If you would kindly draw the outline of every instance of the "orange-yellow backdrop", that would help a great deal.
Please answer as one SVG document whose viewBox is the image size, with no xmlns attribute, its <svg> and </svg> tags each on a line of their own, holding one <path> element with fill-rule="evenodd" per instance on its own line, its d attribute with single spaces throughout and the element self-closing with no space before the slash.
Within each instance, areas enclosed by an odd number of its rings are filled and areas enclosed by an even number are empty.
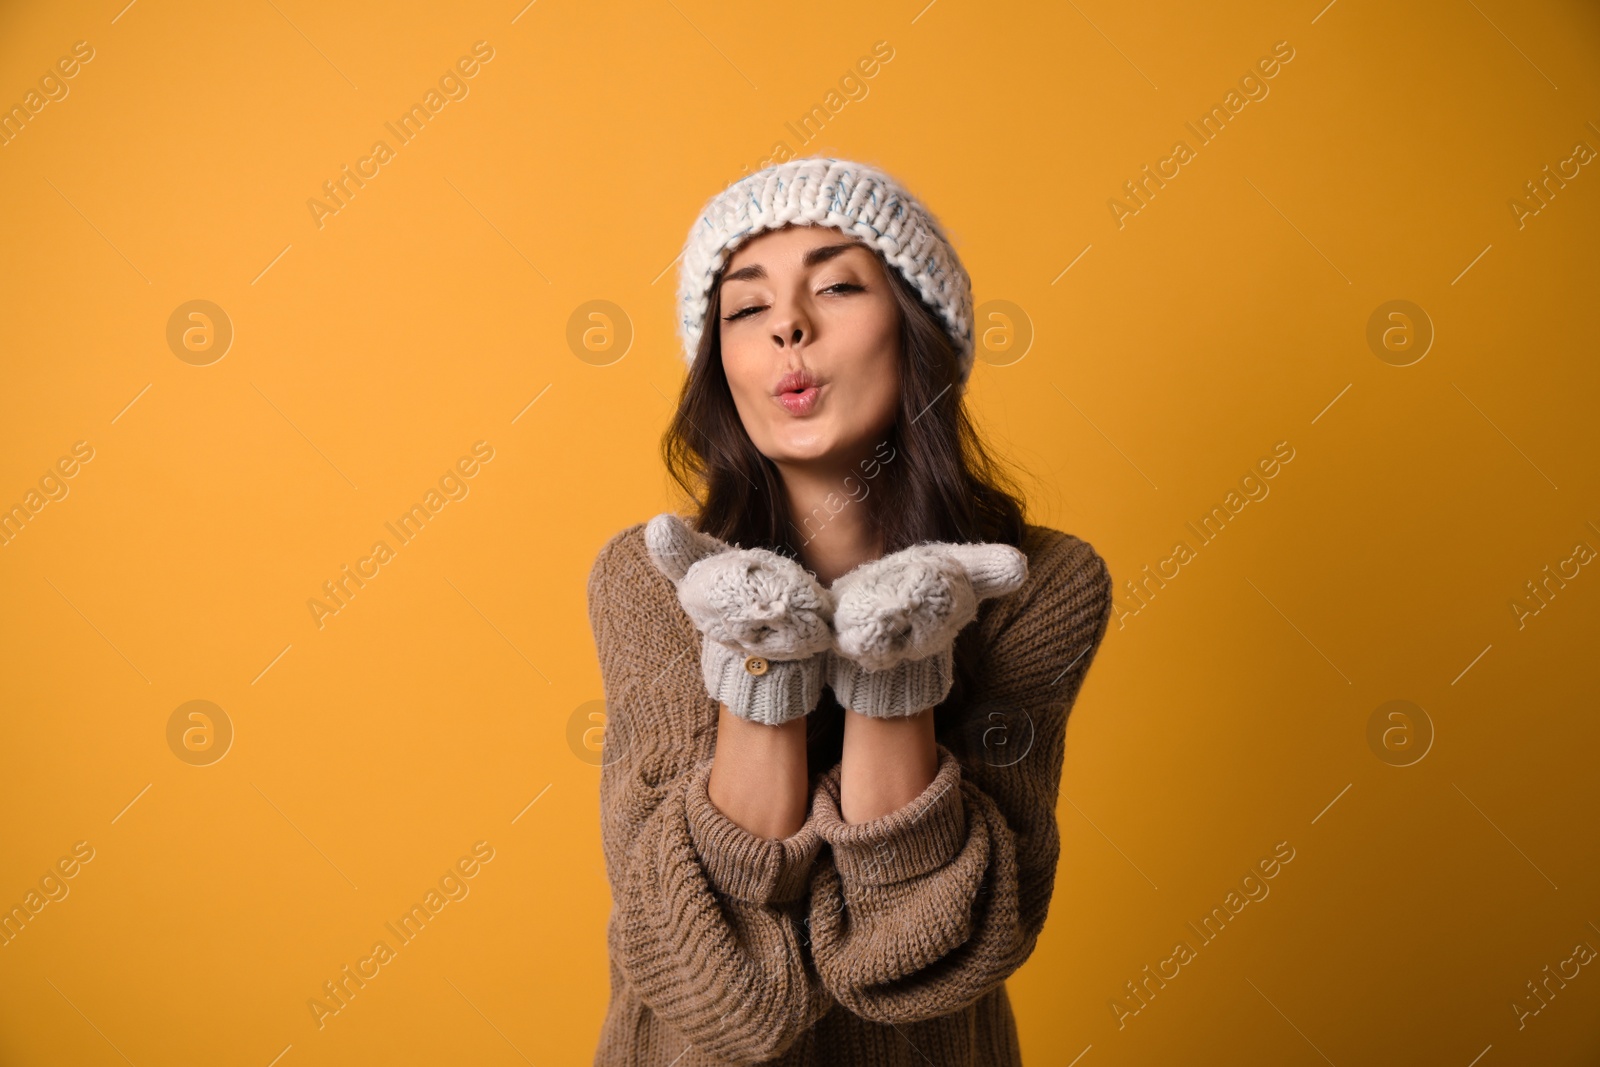
<svg viewBox="0 0 1600 1067">
<path fill-rule="evenodd" d="M 1064 846 L 1046 935 L 1010 986 L 1029 1063 L 1580 1064 L 1600 1056 L 1600 855 L 1594 828 L 1600 522 L 1594 321 L 1600 188 L 1600 16 L 1580 2 L 1242 3 L 1201 13 L 1172 5 L 907 3 L 769 7 L 681 1 L 404 4 L 106 2 L 8 6 L 0 21 L 4 217 L 0 588 L 4 590 L 1 904 L 15 911 L 0 951 L 0 1061 L 9 1064 L 588 1062 L 605 1005 L 607 896 L 597 829 L 598 676 L 583 595 L 593 553 L 615 531 L 673 505 L 655 449 L 684 372 L 673 330 L 675 255 L 703 199 L 780 151 L 845 155 L 890 168 L 941 216 L 974 277 L 985 343 L 969 397 L 992 440 L 1027 473 L 1035 519 L 1085 537 L 1109 560 L 1120 607 L 1072 718 L 1059 816 Z M 335 1014 L 309 1005 L 475 846 L 467 889 Z M 1240 881 L 1279 845 L 1294 857 L 1246 904 Z M 386 527 L 434 490 L 437 514 L 407 543 Z M 408 142 L 388 127 L 437 88 L 436 111 Z M 350 566 L 370 576 L 341 606 L 324 592 Z M 1149 978 L 1182 939 L 1195 953 L 1163 986 Z M 1219 906 L 1238 913 L 1211 943 L 1190 927 Z"/>
</svg>

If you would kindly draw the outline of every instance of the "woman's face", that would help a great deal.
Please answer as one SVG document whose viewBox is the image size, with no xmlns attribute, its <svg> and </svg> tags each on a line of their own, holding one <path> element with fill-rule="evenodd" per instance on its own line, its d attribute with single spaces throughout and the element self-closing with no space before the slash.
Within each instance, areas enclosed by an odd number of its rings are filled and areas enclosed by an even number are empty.
<svg viewBox="0 0 1600 1067">
<path fill-rule="evenodd" d="M 899 347 L 900 313 L 880 258 L 856 239 L 830 227 L 793 225 L 759 235 L 737 249 L 728 263 L 721 290 L 719 330 L 722 362 L 737 410 L 754 445 L 776 463 L 853 464 L 882 440 L 895 420 L 900 394 Z"/>
</svg>

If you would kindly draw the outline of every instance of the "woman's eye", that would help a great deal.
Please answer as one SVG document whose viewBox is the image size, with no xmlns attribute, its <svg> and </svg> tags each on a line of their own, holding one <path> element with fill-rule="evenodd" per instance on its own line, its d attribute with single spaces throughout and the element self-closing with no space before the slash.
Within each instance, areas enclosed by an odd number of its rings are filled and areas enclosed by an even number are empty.
<svg viewBox="0 0 1600 1067">
<path fill-rule="evenodd" d="M 765 309 L 767 305 L 752 305 L 732 314 L 724 316 L 724 322 L 733 322 Z M 827 293 L 838 291 L 845 292 L 864 291 L 865 287 L 856 283 L 840 282 L 825 288 L 820 292 Z"/>
</svg>

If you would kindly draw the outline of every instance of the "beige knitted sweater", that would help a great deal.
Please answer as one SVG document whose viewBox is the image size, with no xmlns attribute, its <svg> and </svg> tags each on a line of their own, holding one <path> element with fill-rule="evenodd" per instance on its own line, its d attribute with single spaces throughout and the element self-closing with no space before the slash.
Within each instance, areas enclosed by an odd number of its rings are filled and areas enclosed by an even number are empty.
<svg viewBox="0 0 1600 1067">
<path fill-rule="evenodd" d="M 586 590 L 608 712 L 600 786 L 600 825 L 613 906 L 609 919 L 610 999 L 594 1061 L 597 1067 L 672 1067 L 769 1062 L 787 1065 L 1012 1065 L 1021 1063 L 1017 1031 L 1003 981 L 1027 959 L 1045 922 L 1060 852 L 1056 808 L 1063 762 L 1066 718 L 1111 615 L 1111 579 L 1091 544 L 1051 528 L 1030 525 L 1021 548 L 1030 561 L 1027 582 L 1012 594 L 986 602 L 958 640 L 975 648 L 976 682 L 935 709 L 938 772 L 924 793 L 899 810 L 865 823 L 845 824 L 838 805 L 843 712 L 827 690 L 807 721 L 813 799 L 802 829 L 782 841 L 755 836 L 721 814 L 706 793 L 719 713 L 700 676 L 700 636 L 678 602 L 674 585 L 649 562 L 641 522 L 612 537 L 596 557 Z"/>
</svg>

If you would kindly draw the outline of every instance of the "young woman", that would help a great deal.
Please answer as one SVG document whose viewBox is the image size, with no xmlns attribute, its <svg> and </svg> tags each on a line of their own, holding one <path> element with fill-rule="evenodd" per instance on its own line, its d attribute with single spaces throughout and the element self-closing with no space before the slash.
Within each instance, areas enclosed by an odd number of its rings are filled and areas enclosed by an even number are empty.
<svg viewBox="0 0 1600 1067">
<path fill-rule="evenodd" d="M 619 532 L 598 552 L 587 590 L 609 714 L 600 789 L 603 845 L 614 904 L 608 930 L 611 994 L 595 1064 L 676 1067 L 725 1063 L 1018 1065 L 1018 1037 L 1004 982 L 1031 954 L 1051 899 L 1060 844 L 1055 817 L 1068 713 L 1108 623 L 1110 574 L 1089 542 L 1025 520 L 1023 505 L 977 439 L 963 402 L 974 357 L 971 282 L 934 216 L 883 171 L 850 161 L 814 157 L 781 163 L 739 181 L 709 201 L 690 233 L 681 268 L 679 327 L 690 372 L 662 448 L 668 468 L 698 506 L 690 521 L 669 513 Z"/>
</svg>

